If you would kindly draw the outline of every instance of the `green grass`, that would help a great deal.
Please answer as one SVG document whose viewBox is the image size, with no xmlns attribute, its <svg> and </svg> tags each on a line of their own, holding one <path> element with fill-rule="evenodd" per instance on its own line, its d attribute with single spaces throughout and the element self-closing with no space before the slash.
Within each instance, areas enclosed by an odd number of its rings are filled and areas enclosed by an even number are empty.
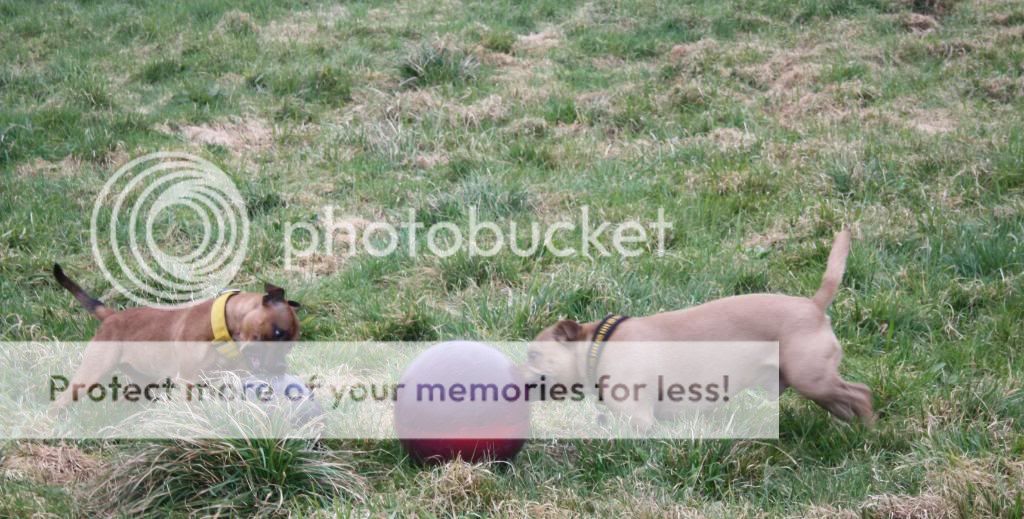
<svg viewBox="0 0 1024 519">
<path fill-rule="evenodd" d="M 871 386 L 880 418 L 874 430 L 839 425 L 817 407 L 791 394 L 784 397 L 779 441 L 534 441 L 512 465 L 414 467 L 394 442 L 332 442 L 367 483 L 363 501 L 297 490 L 270 511 L 446 515 L 680 515 L 692 509 L 713 517 L 833 515 L 841 510 L 882 518 L 917 513 L 1019 517 L 1023 507 L 1024 329 L 1024 6 L 1010 1 L 879 2 L 870 0 L 717 2 L 354 2 L 337 5 L 256 0 L 158 4 L 0 1 L 0 331 L 0 340 L 86 340 L 97 326 L 49 277 L 55 259 L 91 291 L 121 306 L 90 257 L 89 224 L 93 201 L 108 176 L 129 158 L 163 149 L 195 152 L 224 168 L 244 195 L 253 224 L 252 243 L 237 284 L 254 289 L 264 278 L 286 287 L 302 307 L 305 340 L 527 339 L 563 315 L 587 321 L 611 312 L 640 315 L 761 289 L 810 296 L 818 285 L 832 234 L 845 223 L 856 231 L 849 271 L 830 315 L 845 350 L 843 376 Z M 412 207 L 426 223 L 451 220 L 466 229 L 471 205 L 487 216 L 523 224 L 573 216 L 586 204 L 611 220 L 652 220 L 660 206 L 674 225 L 665 257 L 601 258 L 422 256 L 357 257 L 301 275 L 283 270 L 284 222 L 314 222 L 328 203 L 340 214 L 400 221 Z M 77 514 L 100 507 L 97 477 L 66 484 L 6 470 L 0 472 L 0 515 Z M 225 124 L 268 129 L 264 141 L 225 146 L 192 140 L 180 128 Z M 160 509 L 210 510 L 188 479 L 155 502 Z M 76 447 L 113 467 L 153 446 L 82 444 Z M 937 16 L 938 29 L 918 35 L 904 22 L 913 12 Z M 246 479 L 253 494 L 276 486 L 272 476 Z M 289 453 L 275 445 L 260 445 L 253 456 Z M 263 500 L 231 497 L 237 506 L 259 509 Z"/>
</svg>

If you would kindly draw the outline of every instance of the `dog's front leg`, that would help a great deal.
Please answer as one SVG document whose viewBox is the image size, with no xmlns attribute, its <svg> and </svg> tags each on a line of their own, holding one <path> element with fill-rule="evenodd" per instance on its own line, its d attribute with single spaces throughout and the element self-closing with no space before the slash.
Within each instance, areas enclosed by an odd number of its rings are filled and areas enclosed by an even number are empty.
<svg viewBox="0 0 1024 519">
<path fill-rule="evenodd" d="M 641 435 L 649 431 L 654 425 L 656 420 L 654 414 L 653 405 L 648 402 L 638 401 L 630 401 L 628 402 L 617 402 L 608 406 L 609 410 L 620 419 L 628 422 L 633 431 Z"/>
</svg>

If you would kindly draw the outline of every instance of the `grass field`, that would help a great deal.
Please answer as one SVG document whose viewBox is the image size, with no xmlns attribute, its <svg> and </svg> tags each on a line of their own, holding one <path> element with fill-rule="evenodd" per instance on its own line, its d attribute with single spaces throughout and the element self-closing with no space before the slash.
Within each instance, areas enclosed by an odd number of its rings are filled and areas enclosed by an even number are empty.
<svg viewBox="0 0 1024 519">
<path fill-rule="evenodd" d="M 1008 0 L 836 0 L 512 2 L 433 1 L 325 3 L 187 1 L 178 3 L 0 2 L 0 341 L 87 340 L 97 324 L 49 276 L 55 260 L 109 304 L 126 305 L 96 268 L 88 245 L 91 204 L 108 176 L 130 158 L 158 150 L 191 151 L 221 166 L 240 187 L 253 223 L 252 247 L 235 284 L 249 288 L 271 279 L 301 302 L 304 340 L 527 339 L 562 315 L 589 321 L 610 312 L 642 315 L 733 294 L 766 291 L 811 295 L 818 285 L 833 233 L 846 223 L 856 236 L 842 290 L 829 312 L 845 351 L 843 376 L 872 387 L 879 419 L 875 429 L 840 424 L 808 401 L 787 393 L 782 400 L 781 437 L 778 441 L 533 441 L 511 466 L 451 464 L 425 470 L 408 463 L 396 442 L 332 442 L 326 452 L 305 444 L 36 443 L 12 442 L 0 446 L 0 516 L 84 515 L 151 503 L 151 512 L 355 515 L 580 516 L 1022 517 L 1024 507 L 1024 4 Z M 555 221 L 587 205 L 607 220 L 653 219 L 661 207 L 675 226 L 665 254 L 633 258 L 417 256 L 311 258 L 302 274 L 283 270 L 284 222 L 316 222 L 328 204 L 357 219 L 402 218 L 410 207 L 425 221 L 466 223 L 470 206 L 499 221 Z M 131 477 L 147 482 L 150 495 L 124 490 Z M 161 464 L 177 477 L 146 469 Z M 187 229 L 166 239 L 188 241 Z"/>
</svg>

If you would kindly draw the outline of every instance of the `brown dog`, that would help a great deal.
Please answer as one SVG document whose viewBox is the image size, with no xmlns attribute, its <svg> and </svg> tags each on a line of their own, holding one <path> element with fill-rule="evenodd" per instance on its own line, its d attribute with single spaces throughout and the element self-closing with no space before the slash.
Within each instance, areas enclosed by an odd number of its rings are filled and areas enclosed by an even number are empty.
<svg viewBox="0 0 1024 519">
<path fill-rule="evenodd" d="M 53 273 L 57 281 L 65 288 L 91 313 L 102 322 L 85 352 L 82 363 L 70 381 L 69 389 L 82 388 L 98 382 L 117 368 L 121 368 L 130 378 L 140 380 L 161 380 L 167 377 L 194 380 L 207 370 L 242 370 L 273 375 L 284 373 L 287 367 L 287 356 L 299 335 L 299 322 L 294 310 L 300 304 L 286 299 L 282 288 L 267 284 L 265 293 L 240 292 L 225 300 L 223 314 L 227 332 L 237 345 L 237 350 L 228 354 L 214 343 L 215 335 L 211 317 L 216 298 L 182 309 L 132 308 L 117 312 L 90 296 L 64 274 L 60 266 L 55 263 Z M 67 406 L 74 399 L 73 390 L 65 390 L 54 404 L 58 408 Z"/>
<path fill-rule="evenodd" d="M 633 349 L 622 343 L 648 341 L 771 341 L 779 343 L 779 392 L 790 386 L 846 422 L 858 417 L 869 425 L 873 422 L 872 395 L 866 385 L 844 381 L 838 371 L 842 351 L 825 311 L 831 303 L 840 285 L 850 247 L 850 232 L 842 231 L 835 238 L 821 286 L 812 298 L 770 294 L 757 294 L 728 297 L 687 309 L 624 320 L 609 338 L 596 365 L 602 374 L 619 375 L 618 379 L 640 379 L 655 373 L 687 372 L 689 359 L 681 358 L 667 349 L 654 358 L 643 358 Z M 536 381 L 543 375 L 545 380 L 565 384 L 581 384 L 592 387 L 586 368 L 589 347 L 599 322 L 581 324 L 571 320 L 563 320 L 541 332 L 529 348 L 528 361 L 521 369 L 526 378 Z M 607 402 L 612 412 L 628 418 L 642 429 L 651 426 L 654 420 L 670 414 L 653 402 Z"/>
</svg>

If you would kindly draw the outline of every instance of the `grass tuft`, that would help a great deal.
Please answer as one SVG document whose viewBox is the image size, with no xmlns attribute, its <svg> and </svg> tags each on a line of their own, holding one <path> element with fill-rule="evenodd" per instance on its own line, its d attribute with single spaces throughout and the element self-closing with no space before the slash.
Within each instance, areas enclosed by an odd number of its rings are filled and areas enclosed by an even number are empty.
<svg viewBox="0 0 1024 519">
<path fill-rule="evenodd" d="M 146 442 L 127 448 L 91 496 L 103 511 L 119 514 L 136 515 L 155 509 L 178 509 L 193 515 L 236 515 L 271 516 L 283 513 L 296 502 L 325 506 L 339 498 L 361 501 L 365 491 L 362 480 L 351 465 L 334 452 L 322 450 L 311 440 L 254 440 L 209 440 Z"/>
<path fill-rule="evenodd" d="M 237 10 L 231 10 L 224 14 L 218 23 L 217 28 L 229 34 L 237 36 L 243 36 L 255 34 L 258 30 L 258 26 L 249 13 Z"/>
<path fill-rule="evenodd" d="M 479 70 L 479 63 L 476 58 L 445 42 L 438 41 L 429 43 L 425 43 L 411 49 L 399 67 L 402 85 L 419 88 L 428 86 L 445 84 L 459 86 L 475 80 Z"/>
<path fill-rule="evenodd" d="M 295 425 L 302 412 L 298 407 L 278 407 L 248 402 L 241 408 L 225 400 L 214 400 L 196 404 L 186 402 L 149 409 L 122 427 L 138 427 L 139 436 L 153 438 L 174 437 L 179 439 L 137 442 L 120 451 L 103 476 L 97 479 L 90 499 L 99 512 L 129 515 L 137 515 L 153 509 L 173 509 L 186 511 L 190 515 L 231 515 L 278 516 L 297 503 L 326 506 L 339 500 L 355 503 L 365 501 L 365 480 L 345 457 L 345 451 L 323 449 L 313 437 L 319 422 Z M 241 382 L 237 378 L 232 382 L 237 388 Z"/>
<path fill-rule="evenodd" d="M 511 53 L 516 42 L 516 35 L 510 31 L 497 30 L 490 31 L 483 35 L 481 39 L 481 45 L 485 48 L 493 51 L 507 54 Z"/>
<path fill-rule="evenodd" d="M 185 71 L 185 67 L 179 60 L 173 59 L 161 59 L 146 64 L 143 68 L 139 76 L 145 83 L 153 84 L 161 82 L 176 76 Z"/>
</svg>

